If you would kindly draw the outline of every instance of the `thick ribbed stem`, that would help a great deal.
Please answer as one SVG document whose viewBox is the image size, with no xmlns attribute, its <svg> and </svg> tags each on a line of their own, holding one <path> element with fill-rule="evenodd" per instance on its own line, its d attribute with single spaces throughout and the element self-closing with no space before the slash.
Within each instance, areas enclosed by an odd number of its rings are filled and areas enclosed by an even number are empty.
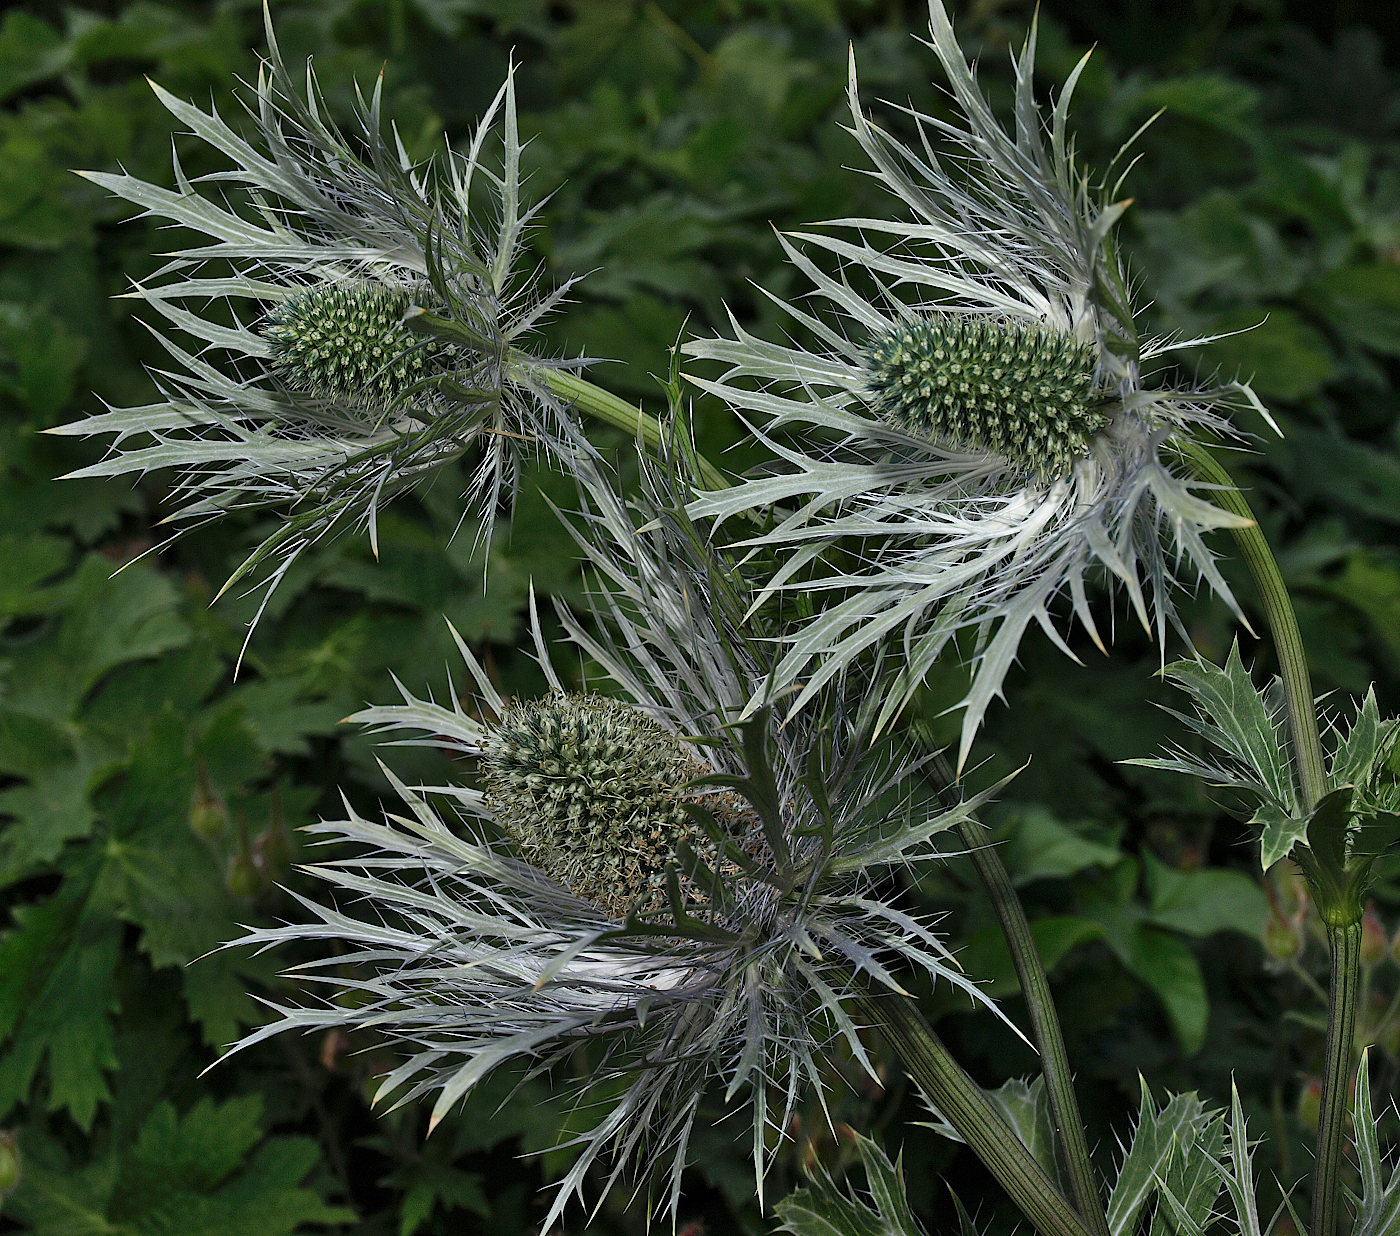
<svg viewBox="0 0 1400 1236">
<path fill-rule="evenodd" d="M 1360 921 L 1327 924 L 1331 961 L 1331 986 L 1320 1116 L 1314 1174 L 1314 1192 L 1311 1236 L 1338 1236 L 1342 1195 L 1340 1179 L 1345 1132 L 1351 1060 L 1361 973 L 1360 956 L 1362 933 Z"/>
<path fill-rule="evenodd" d="M 1092 1236 L 1089 1230 L 1048 1174 L 1025 1147 L 975 1081 L 956 1062 L 910 998 L 889 994 L 857 996 L 854 1009 L 881 1031 L 934 1106 L 974 1151 L 1041 1236 Z"/>
<path fill-rule="evenodd" d="M 1207 482 L 1222 487 L 1209 495 L 1212 502 L 1224 510 L 1251 521 L 1250 525 L 1231 529 L 1241 554 L 1252 575 L 1271 632 L 1283 685 L 1304 808 L 1309 813 L 1326 792 L 1325 768 L 1307 662 L 1291 599 L 1276 561 L 1247 502 L 1229 474 L 1203 445 L 1188 442 L 1184 449 L 1197 474 Z"/>
<path fill-rule="evenodd" d="M 1057 1013 L 1046 974 L 1022 904 L 1003 863 L 984 835 L 983 827 L 973 820 L 963 820 L 957 825 L 960 838 L 967 848 L 1002 928 L 1027 1005 L 1054 1122 L 1076 1208 L 1094 1236 L 1109 1236 L 1106 1214 L 1098 1189 Z"/>
<path fill-rule="evenodd" d="M 1241 553 L 1252 574 L 1271 631 L 1282 678 L 1303 809 L 1310 814 L 1327 791 L 1326 774 L 1308 668 L 1293 606 L 1279 568 L 1248 504 L 1225 469 L 1203 446 L 1188 442 L 1185 450 L 1200 478 L 1221 487 L 1210 496 L 1221 508 L 1251 521 L 1249 526 L 1231 529 Z M 1314 1204 L 1311 1236 L 1337 1236 L 1341 1201 L 1340 1174 L 1345 1131 L 1348 1082 L 1360 976 L 1360 916 L 1341 904 L 1330 906 L 1319 902 L 1319 909 L 1327 926 L 1331 958 L 1329 1014 L 1318 1139 L 1314 1170 Z"/>
</svg>

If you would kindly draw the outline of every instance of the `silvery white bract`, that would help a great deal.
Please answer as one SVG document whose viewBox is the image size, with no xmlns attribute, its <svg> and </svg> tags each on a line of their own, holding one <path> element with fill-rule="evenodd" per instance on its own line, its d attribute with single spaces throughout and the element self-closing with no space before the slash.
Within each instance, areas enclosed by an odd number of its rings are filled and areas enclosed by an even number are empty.
<svg viewBox="0 0 1400 1236">
<path fill-rule="evenodd" d="M 904 217 L 838 219 L 843 234 L 798 233 L 780 243 L 812 285 L 813 310 L 772 298 L 823 345 L 818 351 L 762 341 L 733 323 L 734 337 L 689 342 L 687 355 L 727 366 L 719 378 L 691 380 L 740 412 L 777 457 L 771 474 L 695 498 L 689 512 L 719 522 L 747 512 L 771 512 L 766 526 L 747 540 L 757 560 L 779 563 L 760 583 L 766 596 L 799 590 L 831 599 L 789 642 L 766 699 L 799 682 L 794 709 L 875 650 L 902 642 L 903 669 L 896 682 L 882 681 L 882 725 L 900 710 L 955 634 L 972 632 L 976 673 L 966 697 L 960 763 L 1032 622 L 1072 655 L 1052 616 L 1052 602 L 1064 592 L 1095 643 L 1103 644 L 1086 596 L 1086 575 L 1099 566 L 1127 592 L 1140 622 L 1160 640 L 1175 617 L 1172 593 L 1183 570 L 1234 604 L 1201 533 L 1242 522 L 1208 502 L 1211 486 L 1190 479 L 1177 446 L 1197 430 L 1226 434 L 1230 405 L 1260 406 L 1244 384 L 1185 390 L 1148 386 L 1143 373 L 1181 341 L 1139 341 L 1126 280 L 1109 235 L 1128 202 L 1104 203 L 1075 164 L 1066 113 L 1082 60 L 1045 119 L 1033 97 L 1035 30 L 1015 63 L 1014 125 L 1005 130 L 989 109 L 939 0 L 931 0 L 931 45 L 947 73 L 956 119 L 908 112 L 919 141 L 911 145 L 872 123 L 861 111 L 852 59 L 849 93 L 854 132 L 881 182 L 906 209 Z M 832 275 L 809 254 L 829 254 L 841 267 Z"/>
<path fill-rule="evenodd" d="M 515 1058 L 546 1069 L 593 1044 L 577 1101 L 592 1119 L 542 1228 L 549 1230 L 600 1154 L 609 1156 L 606 1190 L 635 1166 L 666 1178 L 660 1205 L 675 1212 L 690 1135 L 706 1091 L 744 1092 L 753 1112 L 753 1153 L 758 1188 L 800 1093 L 822 1087 L 822 1058 L 837 1038 L 871 1068 L 847 1005 L 860 992 L 900 990 L 910 970 L 977 995 L 926 922 L 903 912 L 874 886 L 892 868 L 933 854 L 935 837 L 977 807 L 980 797 L 946 811 L 897 789 L 911 765 L 868 755 L 868 743 L 839 712 L 811 710 L 784 727 L 768 711 L 735 726 L 762 672 L 765 647 L 742 631 L 743 599 L 711 561 L 704 537 L 664 503 L 628 507 L 585 466 L 589 508 L 570 524 L 599 580 L 588 625 L 560 610 L 567 631 L 612 699 L 574 693 L 551 664 L 535 614 L 535 645 L 551 694 L 530 705 L 502 698 L 464 644 L 475 704 L 448 708 L 404 693 L 403 705 L 367 709 L 354 719 L 476 760 L 481 787 L 397 788 L 406 808 L 382 824 L 352 814 L 312 830 L 360 851 L 313 869 L 336 890 L 338 907 L 304 900 L 313 922 L 252 931 L 241 943 L 328 942 L 327 957 L 292 971 L 300 981 L 327 991 L 323 1003 L 277 1007 L 279 1019 L 250 1035 L 240 1047 L 283 1031 L 346 1027 L 379 1031 L 405 1054 L 379 1091 L 402 1102 L 433 1093 L 435 1124 L 493 1067 Z M 557 853 L 589 818 L 588 784 L 597 784 L 597 816 L 615 825 L 621 802 L 685 801 L 709 844 L 676 846 L 662 873 L 666 895 L 628 910 L 580 893 L 579 854 Z M 616 727 L 619 710 L 637 714 L 622 730 L 645 749 L 599 765 L 598 718 Z M 679 741 L 703 776 L 668 788 L 642 768 L 672 759 Z M 670 826 L 668 810 L 642 811 L 648 845 Z M 536 792 L 540 821 L 527 821 L 518 792 Z"/>
<path fill-rule="evenodd" d="M 240 507 L 279 507 L 284 521 L 233 576 L 264 567 L 274 585 L 305 547 L 346 526 L 366 527 L 374 541 L 378 504 L 470 449 L 478 459 L 468 498 L 488 529 L 497 509 L 513 490 L 521 444 L 528 439 L 568 454 L 576 443 L 541 375 L 552 363 L 521 353 L 519 343 L 564 294 L 538 295 L 536 272 L 516 272 L 523 234 L 538 207 L 522 205 L 514 87 L 509 75 L 464 150 L 440 164 L 415 164 L 380 119 L 380 80 L 368 101 L 358 96 L 357 131 L 348 136 L 330 123 L 310 68 L 302 90 L 284 67 L 269 21 L 269 52 L 248 107 L 255 140 L 246 141 L 213 110 L 204 111 L 152 86 L 172 115 L 231 165 L 191 181 L 176 156 L 174 190 L 127 175 L 88 171 L 84 176 L 155 216 L 201 235 L 131 293 L 160 315 L 155 332 L 173 364 L 154 373 L 162 398 L 150 405 L 109 410 L 54 432 L 115 435 L 109 456 L 74 476 L 116 475 L 179 467 L 175 521 L 196 525 Z M 405 315 L 443 324 L 455 342 L 405 329 Z M 501 147 L 498 172 L 485 162 L 498 128 Z"/>
</svg>

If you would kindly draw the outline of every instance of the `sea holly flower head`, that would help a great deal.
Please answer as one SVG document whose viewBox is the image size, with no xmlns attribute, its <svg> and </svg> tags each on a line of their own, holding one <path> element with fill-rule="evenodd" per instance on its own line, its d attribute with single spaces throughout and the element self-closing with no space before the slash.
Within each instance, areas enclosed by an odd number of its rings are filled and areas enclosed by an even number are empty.
<svg viewBox="0 0 1400 1236">
<path fill-rule="evenodd" d="M 891 425 L 936 444 L 952 444 L 999 456 L 1023 478 L 1050 481 L 1071 471 L 1075 458 L 1087 455 L 1090 437 L 1108 424 L 1110 416 L 1094 393 L 1095 360 L 1092 347 L 1041 326 L 956 314 L 934 314 L 928 317 L 896 325 L 873 339 L 864 358 L 871 411 Z"/>
<path fill-rule="evenodd" d="M 528 335 L 568 290 L 541 291 L 536 270 L 519 270 L 523 238 L 538 207 L 523 204 L 513 68 L 463 150 L 423 164 L 413 161 L 381 117 L 380 82 L 368 99 L 358 95 L 353 133 L 334 126 L 310 69 L 301 86 L 284 65 L 269 19 L 267 56 L 247 104 L 248 139 L 222 118 L 153 87 L 170 113 L 230 166 L 191 180 L 176 155 L 173 190 L 124 174 L 88 172 L 86 178 L 196 236 L 130 293 L 156 314 L 155 333 L 173 363 L 153 374 L 161 398 L 143 407 L 115 408 L 53 431 L 71 435 L 113 434 L 109 455 L 74 476 L 137 474 L 164 467 L 180 468 L 171 522 L 193 527 L 241 507 L 280 510 L 283 521 L 228 581 L 262 571 L 271 589 L 306 547 L 346 527 L 365 528 L 377 550 L 377 513 L 382 503 L 462 455 L 476 460 L 463 518 L 476 513 L 486 539 L 498 510 L 510 501 L 525 448 L 567 461 L 584 443 L 545 380 L 548 369 L 579 364 L 543 359 L 524 350 Z"/>
<path fill-rule="evenodd" d="M 444 376 L 466 360 L 452 345 L 428 338 L 417 342 L 404 326 L 405 317 L 422 301 L 431 301 L 430 288 L 388 283 L 349 281 L 309 287 L 277 303 L 268 313 L 261 332 L 268 343 L 271 366 L 289 389 L 323 400 L 391 407 L 404 400 L 412 406 L 415 394 L 430 392 L 434 376 Z"/>
<path fill-rule="evenodd" d="M 351 813 L 312 830 L 359 851 L 312 868 L 336 891 L 339 906 L 303 899 L 312 921 L 251 931 L 242 943 L 332 942 L 328 955 L 293 971 L 302 985 L 327 997 L 274 1005 L 278 1017 L 238 1046 L 290 1029 L 361 1028 L 384 1035 L 403 1057 L 379 1091 L 400 1103 L 431 1094 L 436 1124 L 491 1070 L 512 1059 L 546 1070 L 591 1043 L 588 1074 L 573 1083 L 589 1123 L 570 1144 L 578 1151 L 543 1226 L 547 1230 L 604 1155 L 606 1189 L 636 1166 L 661 1178 L 660 1206 L 675 1211 L 691 1132 L 707 1093 L 744 1094 L 753 1114 L 753 1158 L 759 1189 L 801 1095 L 823 1089 L 824 1061 L 837 1040 L 873 1072 L 850 1004 L 873 990 L 900 991 L 911 972 L 979 996 L 928 924 L 877 894 L 872 883 L 892 868 L 933 854 L 940 834 L 977 809 L 986 795 L 946 809 L 900 788 L 912 766 L 872 750 L 838 703 L 783 725 L 770 709 L 739 722 L 769 647 L 746 634 L 731 577 L 713 572 L 712 548 L 667 505 L 626 504 L 589 468 L 582 469 L 588 507 L 570 522 L 598 579 L 588 623 L 560 608 L 566 632 L 594 670 L 583 692 L 560 679 L 534 615 L 535 646 L 549 692 L 536 700 L 505 699 L 461 640 L 473 700 L 448 707 L 405 693 L 402 705 L 367 709 L 355 718 L 405 742 L 431 743 L 472 761 L 474 782 L 417 790 L 393 781 L 405 807 L 381 823 Z"/>
<path fill-rule="evenodd" d="M 761 702 L 788 691 L 792 710 L 893 642 L 902 641 L 903 668 L 894 682 L 882 681 L 882 725 L 904 707 L 931 665 L 961 632 L 970 632 L 975 670 L 964 708 L 960 763 L 1032 623 L 1070 653 L 1052 610 L 1062 593 L 1095 643 L 1103 645 L 1085 583 L 1097 571 L 1124 589 L 1141 623 L 1160 640 L 1176 621 L 1173 594 L 1178 582 L 1202 580 L 1235 606 L 1202 533 L 1242 522 L 1209 502 L 1212 486 L 1193 479 L 1180 447 L 1196 433 L 1230 434 L 1230 411 L 1259 404 L 1246 384 L 1177 388 L 1148 377 L 1170 351 L 1199 341 L 1141 339 L 1112 230 L 1128 203 L 1095 187 L 1076 165 L 1066 121 L 1080 62 L 1046 116 L 1033 95 L 1036 30 L 1015 59 L 1014 125 L 1006 129 L 990 110 L 940 1 L 931 0 L 931 44 L 948 78 L 954 118 L 909 112 L 919 140 L 908 143 L 866 117 L 852 59 L 849 92 L 853 131 L 901 217 L 837 219 L 832 230 L 779 237 L 787 256 L 812 285 L 813 308 L 772 298 L 820 344 L 817 349 L 765 342 L 733 323 L 733 337 L 689 342 L 687 355 L 723 364 L 719 377 L 690 376 L 745 417 L 777 459 L 769 474 L 693 499 L 690 514 L 720 522 L 756 512 L 768 522 L 746 538 L 765 595 L 796 591 L 832 598 L 790 641 Z M 834 275 L 813 254 L 840 265 Z"/>
<path fill-rule="evenodd" d="M 716 846 L 686 805 L 697 805 L 733 823 L 752 816 L 737 800 L 693 786 L 714 771 L 694 756 L 674 733 L 636 708 L 611 697 L 565 693 L 506 707 L 483 758 L 484 802 L 527 860 L 573 891 L 623 917 L 631 912 L 654 913 L 666 904 L 668 873 L 677 866 L 682 844 L 717 862 Z M 680 882 L 687 906 L 693 908 L 706 898 L 688 878 Z"/>
</svg>

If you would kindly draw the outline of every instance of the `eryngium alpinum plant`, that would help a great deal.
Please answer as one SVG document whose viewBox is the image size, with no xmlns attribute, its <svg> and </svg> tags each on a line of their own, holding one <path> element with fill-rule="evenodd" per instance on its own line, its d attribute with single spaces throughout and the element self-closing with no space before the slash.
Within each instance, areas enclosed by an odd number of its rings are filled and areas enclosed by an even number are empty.
<svg viewBox="0 0 1400 1236">
<path fill-rule="evenodd" d="M 634 1164 L 661 1165 L 663 1207 L 675 1210 L 690 1133 L 711 1084 L 751 1103 L 757 1188 L 800 1095 L 822 1087 L 822 1058 L 837 1038 L 872 1069 L 848 1006 L 864 992 L 904 990 L 898 972 L 913 969 L 977 995 L 930 927 L 880 898 L 874 883 L 887 868 L 934 855 L 933 838 L 970 815 L 980 799 L 944 811 L 899 790 L 912 766 L 878 753 L 838 707 L 813 708 L 781 727 L 770 711 L 735 725 L 766 670 L 767 646 L 746 634 L 730 576 L 672 504 L 642 502 L 632 511 L 587 467 L 588 509 L 570 524 L 598 580 L 587 625 L 560 609 L 566 632 L 600 673 L 578 693 L 556 673 L 535 617 L 535 644 L 551 693 L 533 702 L 503 699 L 467 647 L 459 641 L 477 702 L 471 711 L 404 695 L 403 705 L 367 709 L 354 719 L 388 732 L 420 734 L 475 762 L 480 784 L 417 791 L 394 781 L 406 810 L 377 824 L 352 813 L 311 830 L 360 852 L 312 868 L 339 893 L 339 908 L 304 900 L 313 922 L 253 930 L 242 943 L 334 942 L 327 958 L 297 967 L 299 981 L 327 989 L 327 999 L 305 1007 L 277 1007 L 278 1019 L 247 1037 L 241 1048 L 283 1031 L 362 1026 L 387 1036 L 406 1056 L 379 1089 L 400 1103 L 435 1092 L 434 1124 L 492 1068 L 517 1057 L 548 1069 L 593 1045 L 577 1102 L 594 1116 L 543 1226 L 547 1231 L 601 1153 L 611 1155 L 608 1188 Z"/>
<path fill-rule="evenodd" d="M 542 295 L 536 271 L 518 271 L 523 236 L 539 206 L 522 204 L 514 81 L 509 74 L 463 152 L 449 151 L 442 163 L 415 164 L 381 119 L 380 80 L 369 99 L 357 95 L 357 130 L 348 136 L 331 123 L 309 67 L 303 89 L 283 65 L 269 19 L 268 54 L 247 109 L 255 140 L 247 141 L 222 119 L 152 86 L 171 114 L 232 166 L 191 180 L 176 157 L 173 191 L 124 174 L 82 173 L 152 216 L 200 235 L 131 292 L 159 315 L 155 333 L 174 364 L 153 374 L 162 398 L 149 405 L 109 410 L 53 432 L 115 435 L 108 457 L 73 476 L 139 474 L 165 466 L 181 469 L 172 521 L 194 526 L 241 507 L 280 509 L 283 521 L 228 581 L 261 568 L 274 585 L 303 550 L 335 530 L 364 526 L 374 543 L 379 504 L 469 450 L 477 460 L 463 516 L 480 515 L 483 538 L 514 489 L 521 448 L 527 441 L 566 459 L 579 444 L 542 375 L 562 364 L 526 354 L 520 344 L 569 286 Z M 453 342 L 409 329 L 404 320 L 425 315 L 452 335 Z M 499 128 L 499 171 L 487 164 Z"/>
<path fill-rule="evenodd" d="M 1015 124 L 1009 131 L 997 122 L 937 0 L 931 0 L 931 44 L 948 75 L 954 117 L 908 112 L 919 142 L 907 143 L 868 120 L 859 101 L 853 56 L 848 84 L 852 131 L 905 216 L 836 220 L 848 235 L 802 232 L 780 242 L 830 313 L 772 298 L 821 344 L 817 351 L 759 340 L 734 323 L 734 337 L 689 342 L 686 354 L 726 366 L 719 378 L 691 377 L 743 415 L 780 461 L 772 474 L 694 500 L 690 513 L 717 521 L 777 506 L 771 524 L 752 537 L 756 561 L 782 564 L 759 583 L 767 594 L 799 589 L 831 596 L 822 613 L 790 637 L 769 693 L 802 683 L 789 705 L 797 709 L 877 646 L 902 636 L 906 663 L 897 680 L 883 679 L 884 721 L 899 711 L 956 634 L 971 630 L 976 670 L 965 701 L 960 764 L 1033 621 L 1072 656 L 1052 614 L 1052 602 L 1067 592 L 1076 618 L 1103 647 L 1084 584 L 1096 565 L 1125 590 L 1141 623 L 1161 639 L 1174 616 L 1173 591 L 1183 570 L 1235 606 L 1201 533 L 1241 522 L 1208 501 L 1211 487 L 1192 480 L 1177 448 L 1193 433 L 1229 433 L 1228 410 L 1257 402 L 1245 384 L 1186 389 L 1150 385 L 1144 375 L 1181 341 L 1139 339 L 1128 282 L 1110 236 L 1127 203 L 1093 186 L 1076 164 L 1066 116 L 1081 62 L 1044 120 L 1033 95 L 1035 30 L 1015 61 Z M 830 254 L 842 268 L 829 274 L 803 247 Z M 832 547 L 850 549 L 843 568 Z"/>
</svg>

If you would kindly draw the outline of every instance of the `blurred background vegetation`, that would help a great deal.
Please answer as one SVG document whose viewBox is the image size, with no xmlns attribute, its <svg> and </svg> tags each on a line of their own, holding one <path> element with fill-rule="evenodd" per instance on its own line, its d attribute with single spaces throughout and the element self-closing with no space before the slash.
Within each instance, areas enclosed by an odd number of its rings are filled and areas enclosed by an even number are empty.
<svg viewBox="0 0 1400 1236">
<path fill-rule="evenodd" d="M 0 1125 L 17 1139 L 23 1176 L 0 1210 L 0 1231 L 80 1234 L 527 1233 L 537 1229 L 542 1191 L 568 1160 L 555 1146 L 575 1118 L 541 1080 L 493 1079 L 427 1142 L 424 1110 L 371 1113 L 372 1078 L 391 1060 L 372 1040 L 282 1038 L 200 1074 L 287 986 L 269 959 L 212 950 L 240 928 L 302 913 L 291 892 L 310 892 L 297 825 L 338 809 L 337 786 L 368 812 L 386 790 L 368 741 L 337 723 L 362 704 L 393 699 L 392 672 L 414 690 L 446 688 L 449 617 L 513 691 L 539 689 L 520 637 L 526 587 L 567 597 L 578 589 L 574 556 L 540 494 L 568 501 L 566 478 L 528 477 L 514 527 L 494 543 L 489 597 L 469 528 L 453 536 L 465 473 L 448 474 L 383 517 L 379 563 L 352 537 L 310 554 L 277 594 L 236 681 L 232 667 L 256 598 L 210 598 L 268 525 L 233 519 L 150 557 L 170 480 L 55 482 L 102 448 L 35 432 L 112 404 L 147 402 L 161 351 L 117 294 L 158 267 L 163 236 L 68 169 L 118 167 L 169 184 L 172 126 L 143 77 L 234 116 L 233 82 L 255 75 L 262 17 L 257 0 L 10 3 L 0 21 L 0 911 Z M 1358 695 L 1375 679 L 1383 710 L 1400 711 L 1400 459 L 1395 392 L 1400 347 L 1400 16 L 1379 1 L 1201 0 L 1168 8 L 1142 0 L 1042 3 L 1042 87 L 1056 86 L 1086 47 L 1098 44 L 1074 111 L 1082 154 L 1100 168 L 1148 117 L 1123 232 L 1152 328 L 1186 336 L 1243 330 L 1186 356 L 1188 368 L 1251 376 L 1285 432 L 1237 460 L 1296 595 L 1319 691 Z M 285 0 L 273 12 L 289 64 L 310 53 L 334 110 L 385 66 L 387 100 L 411 151 L 466 133 L 516 56 L 533 189 L 555 194 L 533 244 L 552 277 L 592 271 L 544 346 L 611 359 L 594 376 L 629 397 L 653 399 L 677 337 L 719 327 L 726 305 L 760 334 L 787 329 L 751 285 L 798 291 L 769 228 L 889 209 L 841 124 L 847 43 L 854 42 L 866 97 L 940 107 L 920 6 L 884 0 Z M 1242 829 L 1186 781 L 1122 765 L 1174 738 L 1158 651 L 1125 622 L 1112 655 L 1079 667 L 1032 638 L 985 733 L 981 780 L 1033 759 L 992 814 L 1048 955 L 1096 1151 L 1110 1157 L 1138 1099 L 1138 1076 L 1222 1102 L 1237 1079 L 1269 1173 L 1291 1184 L 1310 1164 L 1310 1079 L 1321 1061 L 1323 951 L 1286 872 L 1266 885 Z M 934 1222 L 947 1212 L 946 1171 L 994 1233 L 1010 1229 L 991 1184 L 959 1148 L 907 1123 L 920 1113 L 892 1066 L 882 1088 L 833 1060 L 834 1116 L 903 1148 L 913 1199 Z M 741 1139 L 716 1095 L 679 1217 L 687 1233 L 763 1232 Z M 1010 968 L 971 872 L 958 862 L 887 894 L 943 918 L 967 965 L 1020 1013 Z M 1378 885 L 1363 1029 L 1381 1095 L 1397 1089 L 1400 884 L 1393 866 Z M 990 1086 L 1035 1068 L 1027 1051 L 988 1017 L 936 994 L 928 1007 L 973 1072 Z M 1030 0 L 983 0 L 957 16 L 993 96 L 1006 99 L 1008 55 L 1031 21 Z M 780 1197 L 814 1155 L 840 1169 L 848 1152 L 808 1112 L 773 1187 Z M 1236 634 L 1218 605 L 1201 603 L 1190 619 L 1201 652 L 1220 659 Z M 620 1193 L 568 1231 L 639 1232 L 644 1214 Z M 706 450 L 721 454 L 739 435 L 728 414 L 701 401 L 695 410 Z M 404 777 L 453 774 L 433 750 L 386 752 Z M 934 727 L 960 675 L 951 666 L 930 684 L 925 712 Z M 174 136 L 190 174 L 215 170 L 202 147 Z M 1267 670 L 1270 651 L 1242 633 L 1245 656 Z"/>
</svg>

